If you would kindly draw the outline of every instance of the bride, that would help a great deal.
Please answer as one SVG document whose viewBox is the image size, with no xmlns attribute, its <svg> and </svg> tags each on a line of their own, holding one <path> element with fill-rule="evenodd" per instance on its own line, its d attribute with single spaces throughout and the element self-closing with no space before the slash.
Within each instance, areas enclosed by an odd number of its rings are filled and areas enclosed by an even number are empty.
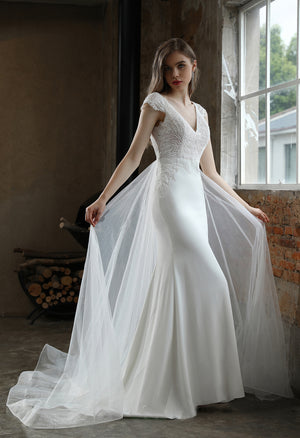
<svg viewBox="0 0 300 438">
<path fill-rule="evenodd" d="M 143 103 L 136 133 L 128 151 L 97 200 L 86 209 L 86 221 L 91 223 L 88 250 L 68 354 L 46 344 L 34 371 L 21 373 L 17 383 L 9 392 L 7 406 L 25 425 L 35 428 L 58 428 L 79 426 L 115 420 L 127 416 L 174 418 L 184 419 L 195 416 L 198 405 L 229 401 L 244 396 L 247 391 L 260 398 L 293 397 L 289 382 L 286 346 L 264 225 L 269 219 L 261 209 L 248 205 L 217 173 L 213 157 L 207 113 L 201 105 L 191 100 L 197 81 L 197 61 L 192 48 L 180 38 L 173 38 L 159 45 L 155 55 L 149 92 Z M 111 200 L 112 196 L 138 166 L 150 137 L 157 159 Z"/>
</svg>

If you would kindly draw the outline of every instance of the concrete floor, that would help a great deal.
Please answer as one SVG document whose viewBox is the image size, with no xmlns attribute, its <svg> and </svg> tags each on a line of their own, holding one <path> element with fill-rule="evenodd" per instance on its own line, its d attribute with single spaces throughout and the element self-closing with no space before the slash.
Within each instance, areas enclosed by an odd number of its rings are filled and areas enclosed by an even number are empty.
<svg viewBox="0 0 300 438">
<path fill-rule="evenodd" d="M 5 405 L 8 389 L 15 384 L 17 377 L 22 370 L 31 370 L 35 367 L 38 356 L 45 342 L 67 352 L 72 326 L 72 321 L 57 320 L 42 318 L 31 326 L 25 318 L 0 318 L 0 364 L 1 370 L 0 393 L 0 436 L 17 438 L 26 437 L 34 438 L 47 437 L 74 437 L 133 438 L 188 438 L 192 437 L 203 438 L 234 438 L 238 437 L 249 438 L 300 438 L 300 399 L 279 399 L 275 401 L 260 401 L 253 396 L 247 394 L 245 398 L 236 399 L 228 403 L 219 403 L 200 408 L 196 417 L 187 420 L 147 419 L 128 418 L 88 427 L 53 430 L 40 430 L 30 429 L 22 425 L 10 412 Z"/>
</svg>

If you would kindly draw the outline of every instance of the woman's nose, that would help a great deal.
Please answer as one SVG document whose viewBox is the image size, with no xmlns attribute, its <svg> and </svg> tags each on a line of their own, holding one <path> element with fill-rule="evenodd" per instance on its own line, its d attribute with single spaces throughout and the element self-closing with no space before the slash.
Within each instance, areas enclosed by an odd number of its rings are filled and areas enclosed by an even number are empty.
<svg viewBox="0 0 300 438">
<path fill-rule="evenodd" d="M 175 79 L 178 75 L 179 71 L 176 67 L 173 71 L 173 76 Z"/>
</svg>

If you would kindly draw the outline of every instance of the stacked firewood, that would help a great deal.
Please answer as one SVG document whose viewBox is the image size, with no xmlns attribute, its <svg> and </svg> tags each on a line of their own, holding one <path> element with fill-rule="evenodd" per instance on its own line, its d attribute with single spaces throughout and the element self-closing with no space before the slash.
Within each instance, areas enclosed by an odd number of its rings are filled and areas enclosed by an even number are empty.
<svg viewBox="0 0 300 438">
<path fill-rule="evenodd" d="M 42 308 L 46 309 L 50 307 L 65 303 L 70 303 L 72 302 L 77 303 L 83 271 L 82 269 L 73 271 L 73 273 L 69 267 L 59 266 L 49 266 L 37 265 L 35 268 L 35 273 L 28 275 L 26 285 L 29 293 Z"/>
<path fill-rule="evenodd" d="M 23 288 L 27 295 L 29 296 L 36 306 L 47 311 L 59 311 L 63 313 L 63 309 L 71 308 L 75 308 L 78 298 L 82 278 L 85 259 L 85 253 L 81 251 L 77 252 L 44 253 L 31 250 L 27 250 L 15 247 L 14 252 L 20 252 L 26 257 L 26 261 L 20 264 L 17 272 Z"/>
</svg>

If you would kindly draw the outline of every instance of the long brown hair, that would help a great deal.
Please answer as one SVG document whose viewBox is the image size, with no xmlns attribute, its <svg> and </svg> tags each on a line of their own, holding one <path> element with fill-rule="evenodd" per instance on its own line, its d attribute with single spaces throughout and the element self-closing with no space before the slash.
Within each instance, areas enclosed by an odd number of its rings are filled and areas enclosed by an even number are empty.
<svg viewBox="0 0 300 438">
<path fill-rule="evenodd" d="M 167 57 L 176 50 L 180 52 L 190 59 L 192 63 L 196 59 L 196 55 L 190 45 L 180 38 L 172 38 L 165 41 L 157 48 L 152 66 L 152 75 L 150 83 L 147 92 L 149 94 L 153 92 L 160 92 L 168 91 L 170 88 L 164 78 L 163 66 Z M 197 67 L 196 67 L 191 80 L 188 86 L 188 91 L 190 98 L 193 93 L 196 87 L 199 76 L 199 71 Z"/>
</svg>

